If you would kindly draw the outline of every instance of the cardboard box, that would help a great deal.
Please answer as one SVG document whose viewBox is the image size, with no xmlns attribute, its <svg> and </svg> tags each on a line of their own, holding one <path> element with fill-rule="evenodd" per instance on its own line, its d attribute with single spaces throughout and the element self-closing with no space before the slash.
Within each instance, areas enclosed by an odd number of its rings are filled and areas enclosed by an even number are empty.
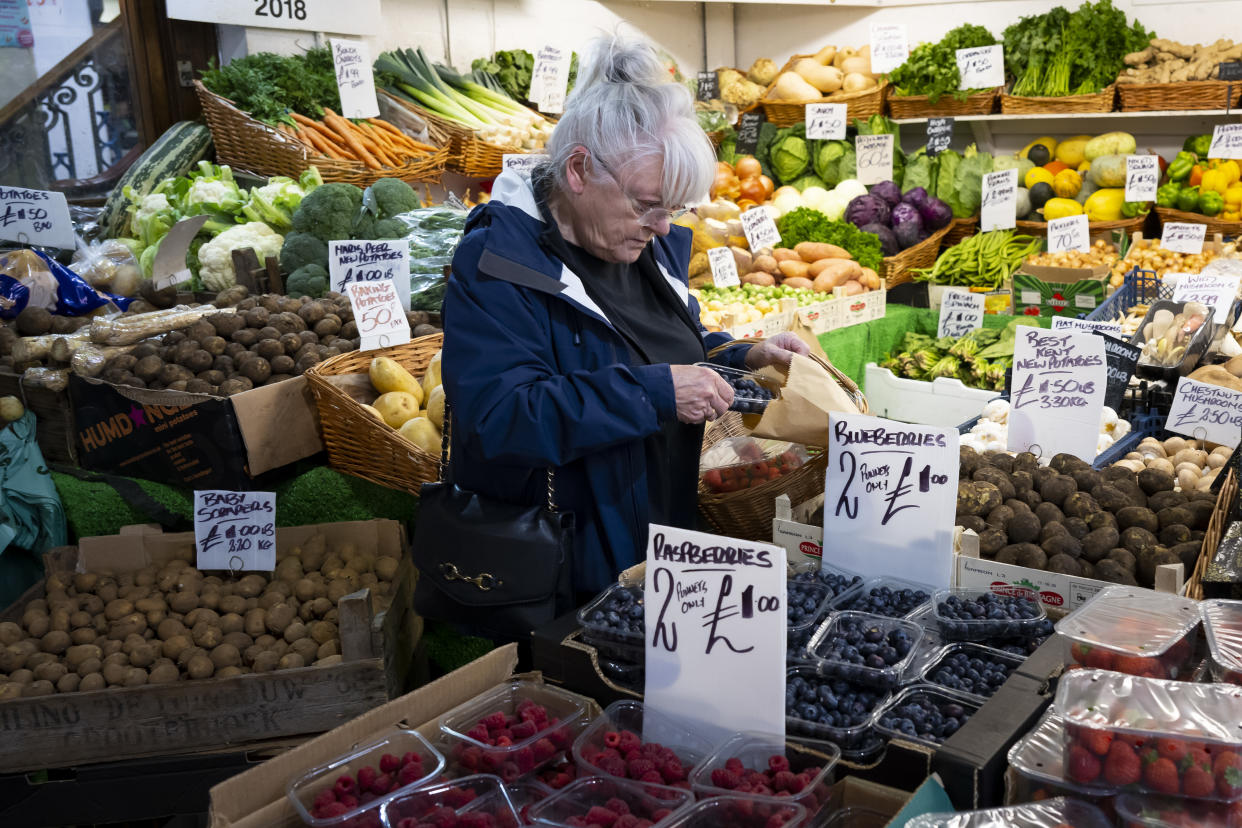
<svg viewBox="0 0 1242 828">
<path fill-rule="evenodd" d="M 822 555 L 823 527 L 809 522 L 813 513 L 823 502 L 823 494 L 809 501 L 795 507 L 791 505 L 788 495 L 781 495 L 776 498 L 773 525 L 773 543 L 786 549 L 788 564 L 793 564 L 810 560 L 820 560 Z"/>
<path fill-rule="evenodd" d="M 325 731 L 404 692 L 422 625 L 411 609 L 414 573 L 401 523 L 389 520 L 368 520 L 276 529 L 278 548 L 302 544 L 315 534 L 324 534 L 330 546 L 348 541 L 362 550 L 404 558 L 394 584 L 392 609 L 373 614 L 368 590 L 343 597 L 338 604 L 342 664 L 246 674 L 240 676 L 9 700 L 0 706 L 0 734 L 6 749 L 0 753 L 0 772 L 62 767 L 121 758 L 184 754 Z M 98 571 L 126 572 L 192 555 L 194 533 L 162 534 L 157 528 L 128 526 L 120 535 L 83 538 L 78 548 L 64 547 L 48 557 L 50 572 L 62 575 Z M 23 602 L 42 596 L 39 589 L 24 594 Z"/>
<path fill-rule="evenodd" d="M 316 407 L 305 378 L 299 377 L 225 398 L 179 392 L 131 388 L 71 375 L 69 391 L 74 407 L 75 441 L 83 467 L 198 489 L 248 490 L 256 487 L 252 478 L 322 451 Z"/>
<path fill-rule="evenodd" d="M 826 300 L 809 305 L 800 307 L 795 310 L 795 315 L 799 322 L 817 336 L 842 326 L 840 318 L 841 304 L 833 300 Z"/>
<path fill-rule="evenodd" d="M 829 301 L 837 306 L 837 310 L 831 314 L 837 318 L 837 327 L 841 328 L 848 327 L 885 317 L 887 301 L 887 292 L 884 288 L 852 296 L 842 296 Z"/>
<path fill-rule="evenodd" d="M 1104 301 L 1110 268 L 1106 265 L 1098 265 L 1092 268 L 1063 268 L 1024 264 L 1013 277 L 1013 306 L 1015 315 L 1063 315 L 1074 316 L 1091 313 Z"/>
</svg>

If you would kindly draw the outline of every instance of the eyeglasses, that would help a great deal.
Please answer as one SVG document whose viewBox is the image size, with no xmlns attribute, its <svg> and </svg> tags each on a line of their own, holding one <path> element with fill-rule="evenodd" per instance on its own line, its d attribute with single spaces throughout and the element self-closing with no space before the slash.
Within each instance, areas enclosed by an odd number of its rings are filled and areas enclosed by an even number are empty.
<svg viewBox="0 0 1242 828">
<path fill-rule="evenodd" d="M 689 207 L 670 208 L 641 202 L 629 194 L 624 188 L 617 177 L 603 161 L 591 153 L 591 157 L 600 168 L 613 182 L 629 202 L 631 212 L 640 225 L 647 226 L 657 225 L 665 221 L 672 222 L 689 212 Z"/>
</svg>

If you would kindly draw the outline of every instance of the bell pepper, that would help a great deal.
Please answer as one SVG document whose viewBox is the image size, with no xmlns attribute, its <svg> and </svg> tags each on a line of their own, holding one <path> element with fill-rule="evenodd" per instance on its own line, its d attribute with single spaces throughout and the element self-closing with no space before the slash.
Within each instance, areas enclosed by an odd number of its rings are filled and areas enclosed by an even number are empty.
<svg viewBox="0 0 1242 828">
<path fill-rule="evenodd" d="M 1121 214 L 1123 218 L 1133 218 L 1147 215 L 1150 210 L 1150 202 L 1141 201 L 1126 201 L 1122 207 Z"/>
<path fill-rule="evenodd" d="M 1176 209 L 1185 212 L 1198 212 L 1200 197 L 1198 188 L 1193 186 L 1184 188 L 1178 193 L 1176 205 Z"/>
<path fill-rule="evenodd" d="M 1226 209 L 1219 216 L 1221 220 L 1226 221 L 1235 222 L 1242 221 L 1242 211 L 1236 210 L 1230 210 Z"/>
<path fill-rule="evenodd" d="M 1167 173 L 1169 181 L 1183 181 L 1188 178 L 1195 164 L 1195 158 L 1190 152 L 1179 152 L 1167 169 Z"/>
<path fill-rule="evenodd" d="M 1217 168 L 1227 181 L 1227 187 L 1237 183 L 1242 179 L 1242 168 L 1236 160 L 1229 159 L 1221 162 Z"/>
<path fill-rule="evenodd" d="M 1176 208 L 1177 198 L 1182 188 L 1180 184 L 1176 182 L 1169 182 L 1159 187 L 1157 191 L 1156 206 L 1166 208 Z"/>
<path fill-rule="evenodd" d="M 1204 172 L 1199 186 L 1202 192 L 1215 192 L 1223 194 L 1228 185 L 1227 176 L 1221 169 L 1217 168 L 1208 169 Z"/>
<path fill-rule="evenodd" d="M 1192 166 L 1191 172 L 1188 178 L 1188 184 L 1192 187 L 1201 187 L 1203 177 L 1206 171 L 1203 165 L 1197 163 Z"/>
<path fill-rule="evenodd" d="M 1201 193 L 1199 201 L 1199 213 L 1210 217 L 1218 214 L 1223 210 L 1225 202 L 1222 194 L 1215 191 L 1205 191 Z"/>
<path fill-rule="evenodd" d="M 1224 198 L 1226 205 L 1226 210 L 1231 209 L 1242 209 L 1242 182 L 1233 184 L 1227 188 L 1224 194 Z"/>
<path fill-rule="evenodd" d="M 1183 151 L 1190 152 L 1202 158 L 1206 158 L 1209 152 L 1211 146 L 1212 134 L 1202 134 L 1188 137 L 1183 144 Z"/>
</svg>

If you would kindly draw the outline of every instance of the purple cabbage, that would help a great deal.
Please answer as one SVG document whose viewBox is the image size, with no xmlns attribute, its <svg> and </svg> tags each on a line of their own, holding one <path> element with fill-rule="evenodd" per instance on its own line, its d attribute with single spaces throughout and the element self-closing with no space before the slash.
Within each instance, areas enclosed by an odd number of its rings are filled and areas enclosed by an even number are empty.
<svg viewBox="0 0 1242 828">
<path fill-rule="evenodd" d="M 901 200 L 901 193 L 900 189 L 896 183 L 892 181 L 885 181 L 874 184 L 869 193 L 882 199 L 891 207 L 897 205 Z"/>
<path fill-rule="evenodd" d="M 858 195 L 848 203 L 844 216 L 845 220 L 860 228 L 869 224 L 876 224 L 887 225 L 890 219 L 891 210 L 889 205 L 884 199 L 873 194 Z"/>
<path fill-rule="evenodd" d="M 914 215 L 899 223 L 894 222 L 894 234 L 898 243 L 903 250 L 913 246 L 926 238 L 921 220 L 916 210 Z"/>
<path fill-rule="evenodd" d="M 871 233 L 877 236 L 880 240 L 883 256 L 893 256 L 900 252 L 901 248 L 895 235 L 889 227 L 879 223 L 870 223 L 859 228 L 864 232 Z"/>
<path fill-rule="evenodd" d="M 929 233 L 934 232 L 948 225 L 953 219 L 952 209 L 944 202 L 937 198 L 928 198 L 925 204 L 919 205 L 918 209 L 924 226 Z"/>
<path fill-rule="evenodd" d="M 903 203 L 910 204 L 920 208 L 929 200 L 929 196 L 925 188 L 919 186 L 911 189 L 903 194 L 901 200 Z"/>
</svg>

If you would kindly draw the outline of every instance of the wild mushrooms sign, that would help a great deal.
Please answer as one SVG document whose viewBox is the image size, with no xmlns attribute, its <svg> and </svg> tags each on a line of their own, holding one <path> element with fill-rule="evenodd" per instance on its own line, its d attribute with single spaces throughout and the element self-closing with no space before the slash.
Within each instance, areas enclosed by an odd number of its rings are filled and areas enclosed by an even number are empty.
<svg viewBox="0 0 1242 828">
<path fill-rule="evenodd" d="M 939 587 L 949 587 L 953 560 L 953 532 L 958 483 L 959 446 L 957 430 L 902 423 L 869 416 L 829 412 L 828 468 L 825 486 L 823 563 L 871 576 L 899 574 L 902 578 Z"/>
</svg>

